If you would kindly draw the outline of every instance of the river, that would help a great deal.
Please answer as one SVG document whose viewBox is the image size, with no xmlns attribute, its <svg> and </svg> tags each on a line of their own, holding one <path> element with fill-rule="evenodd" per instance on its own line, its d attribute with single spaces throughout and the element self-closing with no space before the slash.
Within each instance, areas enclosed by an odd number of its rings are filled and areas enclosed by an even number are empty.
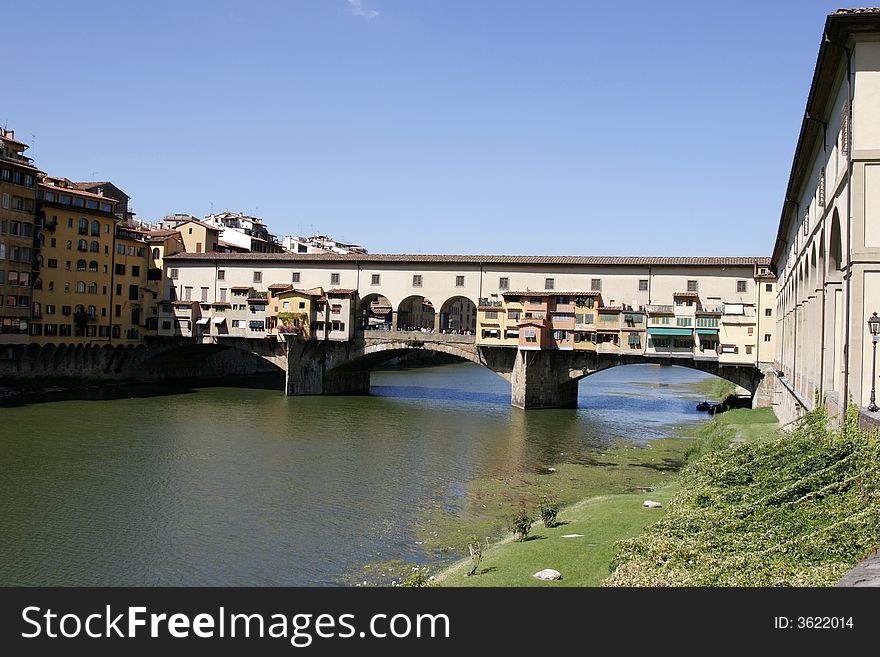
<svg viewBox="0 0 880 657">
<path fill-rule="evenodd" d="M 615 368 L 581 381 L 579 410 L 523 411 L 509 407 L 509 383 L 472 363 L 373 372 L 371 396 L 286 398 L 277 382 L 244 381 L 245 386 L 136 385 L 20 399 L 0 409 L 0 585 L 337 585 L 346 573 L 361 564 L 392 559 L 423 560 L 425 556 L 413 539 L 414 524 L 427 505 L 441 503 L 454 512 L 469 482 L 477 478 L 536 471 L 561 461 L 573 461 L 618 439 L 643 441 L 667 435 L 673 427 L 707 418 L 693 409 L 697 396 L 688 388 L 708 375 L 682 368 L 645 365 Z"/>
</svg>

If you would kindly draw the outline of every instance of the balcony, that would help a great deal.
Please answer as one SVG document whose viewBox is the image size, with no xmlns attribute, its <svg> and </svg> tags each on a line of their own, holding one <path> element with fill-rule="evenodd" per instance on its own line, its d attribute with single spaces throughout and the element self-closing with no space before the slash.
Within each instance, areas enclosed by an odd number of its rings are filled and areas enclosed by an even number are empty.
<svg viewBox="0 0 880 657">
<path fill-rule="evenodd" d="M 479 298 L 478 301 L 478 307 L 483 308 L 483 307 L 490 308 L 498 308 L 502 307 L 502 301 L 498 300 L 493 300 L 486 298 Z"/>
<path fill-rule="evenodd" d="M 673 314 L 673 305 L 646 305 L 646 311 L 650 314 Z"/>
</svg>

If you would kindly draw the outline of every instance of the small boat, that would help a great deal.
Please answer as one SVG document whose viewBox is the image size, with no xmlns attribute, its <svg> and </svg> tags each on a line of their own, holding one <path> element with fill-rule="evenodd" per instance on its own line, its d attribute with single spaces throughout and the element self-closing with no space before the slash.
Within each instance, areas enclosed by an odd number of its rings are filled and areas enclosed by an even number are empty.
<svg viewBox="0 0 880 657">
<path fill-rule="evenodd" d="M 703 401 L 696 406 L 696 410 L 701 412 L 705 412 L 709 410 L 711 408 L 712 404 L 706 400 Z"/>
</svg>

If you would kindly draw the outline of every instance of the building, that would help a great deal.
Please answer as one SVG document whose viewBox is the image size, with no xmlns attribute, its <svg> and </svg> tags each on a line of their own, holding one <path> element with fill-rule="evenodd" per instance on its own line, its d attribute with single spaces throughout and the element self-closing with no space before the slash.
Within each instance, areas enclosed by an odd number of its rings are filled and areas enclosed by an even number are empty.
<svg viewBox="0 0 880 657">
<path fill-rule="evenodd" d="M 369 252 L 363 247 L 359 245 L 341 242 L 325 235 L 316 235 L 309 237 L 304 237 L 288 236 L 284 237 L 281 243 L 285 251 L 301 254 L 329 253 L 344 254 L 365 254 Z"/>
<path fill-rule="evenodd" d="M 115 200 L 114 213 L 121 222 L 126 224 L 132 226 L 134 222 L 134 213 L 130 208 L 130 197 L 124 192 L 111 182 L 107 181 L 101 182 L 74 182 L 72 183 L 75 188 L 92 193 L 96 195 Z"/>
<path fill-rule="evenodd" d="M 242 249 L 248 252 L 265 253 L 280 253 L 284 251 L 283 247 L 278 241 L 275 235 L 271 234 L 263 221 L 257 217 L 246 215 L 242 213 L 225 211 L 227 212 L 206 215 L 203 222 L 221 230 L 219 238 L 227 249 Z"/>
<path fill-rule="evenodd" d="M 0 129 L 0 238 L 0 345 L 23 344 L 28 342 L 33 299 L 33 286 L 36 279 L 39 253 L 36 208 L 36 183 L 39 172 L 34 166 L 32 160 L 24 155 L 28 145 L 16 139 L 13 130 Z"/>
<path fill-rule="evenodd" d="M 325 290 L 331 308 L 330 292 L 341 289 L 353 291 L 346 331 L 372 329 L 469 332 L 473 326 L 478 344 L 519 348 L 591 350 L 603 353 L 644 353 L 712 359 L 733 364 L 770 365 L 775 328 L 775 281 L 767 258 L 674 258 L 559 256 L 474 256 L 291 254 L 182 254 L 166 258 L 169 274 L 178 295 L 197 288 L 217 298 L 238 288 L 273 295 L 273 289 Z M 271 331 L 273 313 L 282 311 L 272 306 L 267 318 Z M 316 310 L 315 322 L 334 322 L 332 317 L 321 319 Z"/>
<path fill-rule="evenodd" d="M 41 175 L 37 187 L 38 211 L 42 221 L 39 275 L 35 283 L 31 332 L 31 341 L 38 344 L 61 342 L 76 344 L 111 341 L 111 331 L 114 324 L 113 305 L 114 264 L 116 228 L 115 200 L 79 188 L 68 179 Z"/>
<path fill-rule="evenodd" d="M 157 300 L 157 290 L 148 287 L 148 272 L 152 258 L 146 232 L 132 228 L 121 222 L 115 226 L 116 235 L 113 265 L 112 288 L 113 286 L 111 337 L 114 341 L 118 340 L 122 343 L 137 343 L 146 335 L 147 321 L 151 307 L 155 305 Z"/>
<path fill-rule="evenodd" d="M 185 252 L 200 253 L 204 252 L 209 253 L 219 252 L 224 250 L 219 246 L 221 229 L 211 224 L 199 220 L 191 215 L 183 214 L 166 215 L 160 224 L 160 228 L 151 232 L 156 235 L 157 231 L 177 231 L 180 235 Z"/>
<path fill-rule="evenodd" d="M 873 377 L 872 337 L 867 322 L 874 312 L 880 313 L 880 123 L 877 118 L 880 85 L 880 9 L 840 10 L 827 16 L 783 202 L 771 263 L 778 280 L 777 305 L 765 319 L 777 322 L 775 360 L 780 382 L 780 419 L 786 421 L 813 407 L 818 399 L 826 400 L 832 416 L 843 410 L 850 400 L 863 409 L 869 405 L 876 381 Z M 864 418 L 880 416 L 864 410 Z"/>
<path fill-rule="evenodd" d="M 152 229 L 145 232 L 145 239 L 148 251 L 147 277 L 145 295 L 146 316 L 145 327 L 145 334 L 149 336 L 155 336 L 159 334 L 159 312 L 161 302 L 172 302 L 172 295 L 176 289 L 167 276 L 167 271 L 164 265 L 164 259 L 167 255 L 171 255 L 185 251 L 181 235 L 177 230 Z M 172 314 L 169 305 L 167 320 Z"/>
</svg>

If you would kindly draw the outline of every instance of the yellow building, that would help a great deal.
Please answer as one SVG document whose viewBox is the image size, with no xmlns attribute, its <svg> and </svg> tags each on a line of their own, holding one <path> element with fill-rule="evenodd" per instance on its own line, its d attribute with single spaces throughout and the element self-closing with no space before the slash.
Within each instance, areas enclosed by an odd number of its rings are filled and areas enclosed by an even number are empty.
<svg viewBox="0 0 880 657">
<path fill-rule="evenodd" d="M 190 253 L 211 253 L 219 251 L 218 244 L 221 231 L 220 229 L 195 219 L 191 219 L 179 223 L 175 226 L 175 230 L 180 234 L 184 247 L 184 251 Z"/>
<path fill-rule="evenodd" d="M 34 266 L 35 262 L 35 192 L 38 170 L 34 167 L 31 159 L 22 154 L 29 146 L 15 139 L 12 130 L 0 129 L 0 220 L 0 345 L 19 344 L 27 343 L 32 304 L 32 287 L 35 280 Z"/>
<path fill-rule="evenodd" d="M 32 341 L 39 344 L 55 342 L 75 343 L 110 342 L 112 322 L 111 299 L 116 218 L 114 214 L 115 201 L 93 193 L 78 189 L 68 179 L 45 176 L 40 179 L 37 190 L 37 199 L 43 222 L 42 245 L 40 256 L 41 269 L 34 286 L 33 319 L 31 329 Z"/>
<path fill-rule="evenodd" d="M 113 264 L 112 288 L 113 286 L 111 337 L 114 341 L 119 340 L 123 343 L 133 343 L 141 340 L 144 334 L 146 321 L 146 305 L 152 305 L 155 300 L 151 291 L 147 291 L 147 271 L 149 266 L 148 249 L 145 232 L 121 225 L 117 225 Z"/>
<path fill-rule="evenodd" d="M 145 237 L 147 245 L 147 276 L 144 303 L 146 316 L 145 325 L 145 334 L 151 336 L 159 335 L 159 315 L 163 301 L 167 302 L 173 299 L 171 290 L 175 289 L 172 281 L 168 278 L 164 265 L 164 258 L 169 255 L 184 252 L 185 248 L 180 233 L 175 230 L 151 230 L 146 232 Z M 166 314 L 171 315 L 171 310 Z"/>
<path fill-rule="evenodd" d="M 290 337 L 307 340 L 312 337 L 312 326 L 315 321 L 319 299 L 324 298 L 324 293 L 321 287 L 305 290 L 301 290 L 288 286 L 273 285 L 269 287 L 268 306 L 266 315 L 267 323 L 267 335 L 275 335 L 280 339 L 290 339 Z"/>
</svg>

